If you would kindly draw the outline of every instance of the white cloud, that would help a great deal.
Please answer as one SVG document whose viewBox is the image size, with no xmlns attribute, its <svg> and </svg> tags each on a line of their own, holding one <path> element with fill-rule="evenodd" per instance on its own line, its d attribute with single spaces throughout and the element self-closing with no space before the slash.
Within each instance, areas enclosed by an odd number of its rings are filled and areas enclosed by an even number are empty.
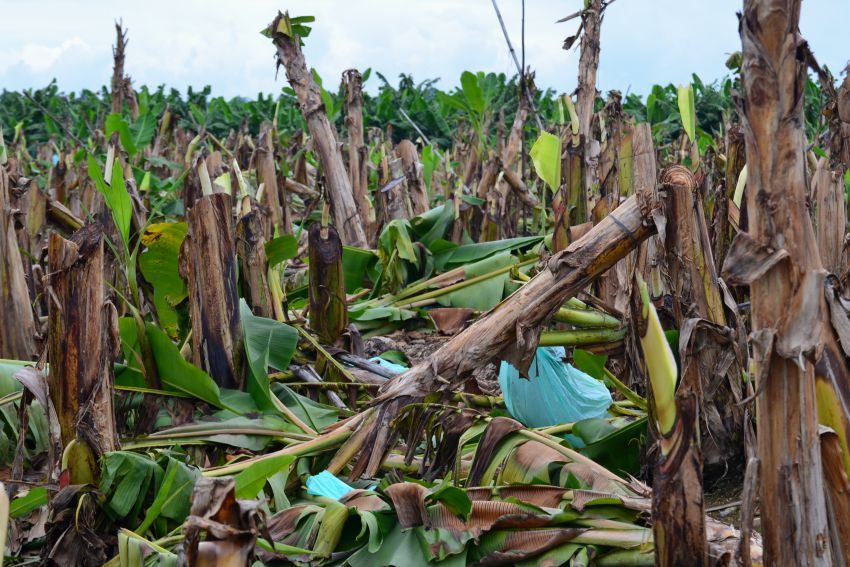
<svg viewBox="0 0 850 567">
<path fill-rule="evenodd" d="M 343 69 L 372 67 L 394 82 L 400 73 L 411 73 L 417 81 L 440 77 L 442 87 L 454 86 L 464 69 L 511 73 L 515 71 L 490 0 L 359 0 L 242 0 L 236 4 L 198 0 L 65 0 L 3 1 L 4 21 L 19 23 L 0 34 L 0 87 L 14 89 L 43 86 L 55 76 L 64 90 L 95 89 L 108 82 L 111 74 L 111 45 L 114 41 L 114 20 L 122 17 L 130 35 L 126 69 L 137 85 L 164 85 L 181 89 L 211 84 L 215 94 L 255 96 L 257 92 L 278 92 L 285 82 L 282 72 L 275 81 L 274 50 L 269 40 L 258 33 L 282 8 L 294 15 L 314 14 L 317 19 L 305 49 L 308 65 L 316 67 L 328 86 L 335 86 Z M 709 80 L 722 76 L 727 52 L 740 49 L 735 12 L 740 9 L 740 0 L 620 0 L 610 6 L 603 25 L 599 85 L 602 91 L 614 88 L 645 92 L 655 83 L 686 83 L 694 71 Z M 563 39 L 574 32 L 578 21 L 556 25 L 555 20 L 580 8 L 583 0 L 526 0 L 526 61 L 536 71 L 538 86 L 568 92 L 575 88 L 578 53 L 560 49 Z M 845 0 L 804 2 L 801 28 L 821 61 L 837 72 L 849 57 L 837 40 L 850 17 L 850 3 Z M 515 49 L 520 50 L 521 0 L 498 0 Z M 54 42 L 34 41 L 31 31 L 37 21 L 41 37 L 55 38 Z M 366 88 L 376 89 L 379 81 L 372 79 Z"/>
<path fill-rule="evenodd" d="M 89 45 L 79 37 L 75 37 L 64 41 L 57 47 L 28 43 L 21 49 L 20 60 L 34 72 L 43 72 L 53 67 L 65 53 L 72 49 L 81 49 L 87 51 L 91 50 Z"/>
<path fill-rule="evenodd" d="M 4 72 L 19 64 L 23 65 L 30 71 L 37 73 L 42 73 L 53 68 L 62 57 L 71 51 L 82 52 L 87 55 L 92 51 L 90 46 L 81 38 L 76 36 L 63 41 L 58 45 L 50 45 L 31 43 L 24 44 L 20 49 L 0 51 L 0 72 Z"/>
</svg>

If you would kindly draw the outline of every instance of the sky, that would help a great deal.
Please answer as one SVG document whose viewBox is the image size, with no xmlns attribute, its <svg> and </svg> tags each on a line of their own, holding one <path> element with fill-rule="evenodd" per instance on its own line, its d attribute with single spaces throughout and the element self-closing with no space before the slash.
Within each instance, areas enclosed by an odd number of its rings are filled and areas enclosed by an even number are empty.
<svg viewBox="0 0 850 567">
<path fill-rule="evenodd" d="M 456 86 L 463 70 L 512 73 L 516 72 L 490 0 L 131 0 L 0 0 L 0 91 L 42 87 L 56 77 L 61 91 L 96 89 L 110 81 L 115 20 L 122 19 L 130 34 L 125 67 L 136 86 L 201 87 L 210 84 L 214 95 L 255 97 L 258 92 L 277 93 L 286 84 L 283 71 L 276 77 L 273 45 L 259 33 L 281 9 L 293 15 L 312 15 L 317 18 L 305 48 L 306 62 L 322 76 L 326 87 L 336 84 L 344 69 L 372 67 L 396 84 L 399 73 L 411 73 L 416 81 L 439 77 L 442 89 Z M 730 53 L 740 49 L 736 11 L 741 9 L 741 0 L 618 0 L 607 9 L 602 29 L 598 87 L 603 92 L 611 89 L 646 94 L 653 84 L 688 83 L 693 72 L 708 82 L 726 75 L 725 61 Z M 562 50 L 563 39 L 575 33 L 578 20 L 562 24 L 555 21 L 581 8 L 582 0 L 526 0 L 526 62 L 535 70 L 538 86 L 568 93 L 575 88 L 579 50 Z M 821 64 L 826 64 L 837 74 L 850 60 L 846 28 L 850 18 L 850 0 L 803 0 L 801 30 Z M 497 0 L 512 41 L 519 55 L 521 35 L 521 0 Z M 373 92 L 379 83 L 374 74 L 365 87 Z"/>
</svg>

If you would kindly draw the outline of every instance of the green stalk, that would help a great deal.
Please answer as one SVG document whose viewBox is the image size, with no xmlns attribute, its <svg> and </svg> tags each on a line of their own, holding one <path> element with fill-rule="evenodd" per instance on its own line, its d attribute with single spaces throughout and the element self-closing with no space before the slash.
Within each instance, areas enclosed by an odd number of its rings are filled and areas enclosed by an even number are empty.
<svg viewBox="0 0 850 567">
<path fill-rule="evenodd" d="M 211 133 L 212 132 L 207 131 L 206 134 L 213 142 L 218 147 L 227 158 L 231 159 L 235 158 L 233 154 L 218 138 Z"/>
<path fill-rule="evenodd" d="M 119 391 L 123 391 L 146 394 L 184 398 L 195 398 L 191 395 L 184 392 L 174 391 L 168 391 L 159 389 L 143 387 L 120 385 L 115 385 L 115 389 Z"/>
<path fill-rule="evenodd" d="M 287 406 L 275 395 L 271 395 L 270 398 L 277 409 L 291 422 L 305 433 L 311 437 L 317 436 L 318 432 L 316 431 L 302 420 Z"/>
<path fill-rule="evenodd" d="M 504 402 L 501 397 L 491 396 L 481 394 L 455 393 L 452 397 L 452 402 L 457 403 L 463 403 L 468 406 L 486 408 L 504 407 Z"/>
<path fill-rule="evenodd" d="M 616 318 L 604 312 L 589 309 L 561 308 L 553 316 L 553 320 L 563 323 L 569 324 L 577 327 L 594 328 L 606 328 L 615 329 L 621 327 L 621 322 Z"/>
<path fill-rule="evenodd" d="M 605 546 L 610 547 L 615 547 L 627 549 L 643 546 L 653 541 L 652 532 L 650 528 L 638 527 L 628 530 L 589 529 L 570 541 L 577 544 Z M 654 554 L 649 557 L 655 558 Z"/>
<path fill-rule="evenodd" d="M 270 542 L 267 540 L 259 537 L 256 542 L 256 546 L 267 551 L 282 555 L 311 556 L 315 555 L 313 551 L 292 546 L 276 542 Z"/>
<path fill-rule="evenodd" d="M 627 407 L 618 405 L 616 401 L 615 403 L 610 406 L 609 411 L 613 414 L 621 415 L 629 417 L 643 418 L 646 417 L 647 411 L 645 410 L 631 409 Z"/>
<path fill-rule="evenodd" d="M 537 430 L 547 435 L 556 435 L 566 433 L 571 433 L 575 424 L 576 423 L 572 422 L 541 428 Z"/>
<path fill-rule="evenodd" d="M 645 411 L 647 410 L 647 405 L 646 400 L 630 389 L 627 385 L 622 382 L 605 367 L 602 368 L 605 375 L 605 382 L 606 382 L 620 393 L 625 398 L 633 403 L 639 408 Z"/>
<path fill-rule="evenodd" d="M 213 194 L 212 184 L 205 159 L 199 158 L 197 162 L 196 168 L 200 181 L 203 196 L 209 196 Z"/>
<path fill-rule="evenodd" d="M 439 297 L 452 292 L 469 286 L 502 274 L 508 272 L 514 268 L 536 262 L 538 258 L 534 258 L 522 262 L 501 268 L 489 273 L 480 275 L 439 289 L 424 293 L 415 297 L 405 299 L 405 304 L 408 304 L 428 299 Z M 397 305 L 401 302 L 397 300 L 392 304 Z"/>
<path fill-rule="evenodd" d="M 637 549 L 621 549 L 602 556 L 597 559 L 596 564 L 600 567 L 632 567 L 655 566 L 655 553 L 643 551 L 639 548 Z"/>
<path fill-rule="evenodd" d="M 246 182 L 236 159 L 233 159 L 231 163 L 231 168 L 235 175 L 237 183 L 239 190 L 238 198 L 241 199 L 249 195 Z"/>
<path fill-rule="evenodd" d="M 675 397 L 677 374 L 677 365 L 654 306 L 650 301 L 646 283 L 638 273 L 638 283 L 642 305 L 641 313 L 643 334 L 640 339 L 654 400 L 655 419 L 662 437 L 661 443 L 662 453 L 666 455 L 671 448 L 669 442 L 665 443 L 673 429 L 677 416 Z"/>
<path fill-rule="evenodd" d="M 176 555 L 163 547 L 166 545 L 173 545 L 180 542 L 184 539 L 182 535 L 176 536 L 172 536 L 153 541 L 148 540 L 134 532 L 124 528 L 119 528 L 119 536 L 123 536 L 129 539 L 137 540 L 144 543 L 157 553 L 176 558 Z M 119 554 L 103 564 L 106 567 L 118 567 L 122 565 Z"/>
<path fill-rule="evenodd" d="M 539 346 L 559 346 L 570 347 L 615 342 L 624 338 L 626 333 L 625 328 L 612 329 L 604 328 L 602 329 L 589 329 L 554 331 L 542 331 L 540 339 Z"/>
<path fill-rule="evenodd" d="M 17 392 L 13 392 L 4 396 L 0 400 L 0 406 L 6 405 L 10 403 L 16 402 L 22 398 L 23 392 L 18 390 Z"/>
<path fill-rule="evenodd" d="M 337 382 L 287 382 L 286 385 L 291 388 L 306 388 L 320 390 L 340 391 L 344 392 L 352 388 L 364 390 L 376 389 L 380 387 L 380 384 L 359 383 Z"/>
<path fill-rule="evenodd" d="M 148 436 L 147 439 L 170 439 L 185 438 L 220 435 L 224 434 L 231 435 L 250 435 L 274 437 L 295 442 L 302 442 L 311 440 L 315 438 L 314 436 L 306 435 L 293 432 L 282 431 L 278 429 L 259 427 L 232 427 L 216 428 L 205 426 L 193 430 L 191 429 L 170 432 L 166 431 Z"/>
<path fill-rule="evenodd" d="M 184 158 L 185 163 L 188 167 L 191 163 L 191 159 L 199 145 L 201 141 L 201 136 L 202 135 L 198 134 L 191 140 L 187 147 L 187 150 Z"/>
<path fill-rule="evenodd" d="M 322 346 L 317 340 L 300 325 L 294 325 L 301 335 L 309 341 L 319 354 L 320 354 L 338 370 L 349 382 L 356 383 L 357 381 L 345 366 L 338 361 L 326 350 Z"/>
<path fill-rule="evenodd" d="M 8 160 L 7 150 L 4 138 L 2 127 L 0 127 L 0 166 L 5 166 Z"/>
<path fill-rule="evenodd" d="M 400 291 L 396 295 L 391 294 L 365 302 L 367 304 L 374 304 L 375 308 L 389 305 L 400 300 L 414 295 L 433 286 L 441 285 L 444 280 L 450 280 L 464 277 L 464 267 L 462 266 L 410 286 Z"/>
<path fill-rule="evenodd" d="M 339 449 L 334 455 L 326 466 L 326 469 L 333 474 L 338 475 L 358 453 L 360 453 L 366 440 L 369 435 L 376 417 L 376 412 L 372 410 L 368 410 L 358 431 L 353 432 L 353 434 Z"/>
<path fill-rule="evenodd" d="M 268 268 L 268 279 L 270 292 L 272 296 L 273 307 L 276 320 L 280 322 L 286 322 L 288 314 L 284 312 L 283 303 L 285 296 L 285 292 L 281 285 L 281 270 L 283 264 Z"/>
<path fill-rule="evenodd" d="M 178 443 L 171 440 L 165 439 L 158 439 L 133 441 L 121 440 L 121 450 L 134 451 L 150 448 L 171 447 Z M 210 446 L 210 441 L 205 438 L 201 439 L 181 439 L 179 443 L 180 447 L 191 446 Z"/>
<path fill-rule="evenodd" d="M 228 465 L 206 469 L 201 474 L 208 477 L 216 477 L 232 475 L 247 469 L 251 464 L 283 455 L 292 455 L 299 457 L 317 453 L 337 447 L 346 441 L 353 434 L 353 428 L 348 424 L 312 440 L 286 447 L 277 451 Z"/>
<path fill-rule="evenodd" d="M 591 310 L 590 306 L 586 303 L 574 297 L 572 297 L 563 303 L 566 309 L 579 310 Z M 524 282 L 529 282 L 532 278 L 530 276 L 521 272 L 517 272 L 516 277 L 520 280 Z M 598 313 L 602 313 L 601 311 Z"/>
</svg>

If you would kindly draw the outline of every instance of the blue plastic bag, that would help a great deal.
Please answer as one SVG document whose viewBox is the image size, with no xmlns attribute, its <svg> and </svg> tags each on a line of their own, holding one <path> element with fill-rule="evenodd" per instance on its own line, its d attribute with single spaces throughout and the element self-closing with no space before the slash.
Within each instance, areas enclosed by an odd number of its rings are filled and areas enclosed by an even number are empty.
<svg viewBox="0 0 850 567">
<path fill-rule="evenodd" d="M 338 500 L 353 490 L 353 488 L 340 480 L 326 469 L 317 475 L 308 476 L 306 483 L 307 493 L 314 496 L 321 496 L 333 499 Z"/>
<path fill-rule="evenodd" d="M 513 417 L 527 427 L 544 427 L 604 416 L 612 402 L 611 394 L 603 383 L 563 361 L 565 353 L 564 347 L 539 347 L 529 369 L 529 379 L 520 377 L 518 370 L 509 363 L 502 360 L 499 373 L 499 382 L 507 409 Z"/>
<path fill-rule="evenodd" d="M 368 361 L 378 364 L 384 368 L 388 369 L 396 374 L 400 374 L 410 369 L 405 366 L 394 363 L 380 357 L 373 357 Z"/>
</svg>

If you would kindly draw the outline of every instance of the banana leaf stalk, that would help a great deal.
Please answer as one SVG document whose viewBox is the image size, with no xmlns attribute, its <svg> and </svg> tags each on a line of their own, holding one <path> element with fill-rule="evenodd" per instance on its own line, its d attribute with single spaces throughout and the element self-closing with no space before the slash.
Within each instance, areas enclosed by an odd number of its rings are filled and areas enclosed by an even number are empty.
<svg viewBox="0 0 850 567">
<path fill-rule="evenodd" d="M 177 555 L 167 550 L 165 546 L 170 546 L 183 541 L 183 535 L 171 536 L 154 541 L 150 541 L 138 534 L 125 528 L 121 528 L 118 532 L 118 544 L 119 554 L 104 564 L 104 567 L 132 567 L 143 564 L 143 558 L 153 552 L 158 555 L 159 565 L 167 566 L 178 565 Z"/>
<path fill-rule="evenodd" d="M 637 394 L 605 367 L 603 367 L 604 378 L 603 380 L 609 388 L 612 388 L 619 392 L 625 399 L 633 404 L 637 407 L 645 411 L 647 410 L 647 404 L 645 399 Z"/>
<path fill-rule="evenodd" d="M 292 455 L 297 457 L 316 454 L 340 447 L 353 433 L 353 424 L 351 420 L 344 422 L 340 422 L 334 430 L 308 441 L 291 445 L 276 451 L 223 466 L 209 468 L 203 471 L 203 476 L 214 477 L 233 475 L 246 469 L 253 464 L 284 455 Z M 366 420 L 373 410 L 367 410 L 366 415 L 360 414 Z"/>
<path fill-rule="evenodd" d="M 605 328 L 601 329 L 588 329 L 572 330 L 550 331 L 542 331 L 540 339 L 539 346 L 559 346 L 570 347 L 591 345 L 615 342 L 623 339 L 626 334 L 625 328 L 620 328 L 612 329 Z"/>
<path fill-rule="evenodd" d="M 617 328 L 623 324 L 618 318 L 603 311 L 594 308 L 577 298 L 573 297 L 565 301 L 562 307 L 553 315 L 553 320 L 581 327 Z M 517 279 L 523 282 L 528 282 L 533 278 L 521 272 L 516 272 Z"/>
<path fill-rule="evenodd" d="M 407 294 L 396 296 L 396 299 L 389 304 L 402 307 L 414 304 L 418 304 L 423 301 L 439 297 L 489 279 L 503 274 L 517 268 L 537 262 L 539 258 L 535 257 L 530 259 L 477 276 L 444 286 L 437 289 L 428 291 L 412 297 Z M 464 277 L 463 268 L 458 268 L 459 272 L 452 271 L 454 277 Z M 431 280 L 433 286 L 433 281 L 438 281 L 439 276 Z M 422 286 L 417 286 L 420 290 L 425 287 L 423 283 Z"/>
<path fill-rule="evenodd" d="M 0 166 L 6 166 L 8 159 L 8 154 L 6 146 L 2 127 L 0 127 Z"/>
<path fill-rule="evenodd" d="M 553 320 L 563 323 L 569 324 L 577 327 L 590 328 L 618 329 L 622 323 L 616 318 L 606 313 L 591 309 L 577 309 L 568 307 L 566 308 L 560 308 L 553 316 Z"/>
</svg>

